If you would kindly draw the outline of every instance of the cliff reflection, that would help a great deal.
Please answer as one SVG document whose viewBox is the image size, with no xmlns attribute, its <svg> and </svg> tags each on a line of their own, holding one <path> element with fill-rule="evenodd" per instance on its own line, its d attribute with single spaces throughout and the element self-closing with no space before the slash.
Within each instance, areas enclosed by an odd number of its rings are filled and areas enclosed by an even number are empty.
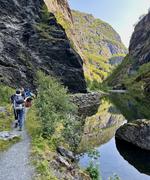
<svg viewBox="0 0 150 180">
<path fill-rule="evenodd" d="M 84 152 L 92 148 L 97 147 L 107 142 L 114 136 L 117 129 L 122 125 L 125 120 L 125 119 L 115 107 L 107 98 L 103 98 L 96 114 L 90 117 L 87 117 L 85 122 L 83 135 L 78 149 L 79 152 Z"/>
</svg>

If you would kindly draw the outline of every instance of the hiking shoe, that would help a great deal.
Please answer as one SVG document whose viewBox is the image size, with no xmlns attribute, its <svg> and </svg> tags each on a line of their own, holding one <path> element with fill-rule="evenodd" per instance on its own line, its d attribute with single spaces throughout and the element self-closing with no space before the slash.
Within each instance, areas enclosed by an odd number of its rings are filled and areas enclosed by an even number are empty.
<svg viewBox="0 0 150 180">
<path fill-rule="evenodd" d="M 23 128 L 19 127 L 19 131 L 22 131 L 22 129 Z"/>
<path fill-rule="evenodd" d="M 19 127 L 18 126 L 18 122 L 15 123 L 15 128 Z"/>
</svg>

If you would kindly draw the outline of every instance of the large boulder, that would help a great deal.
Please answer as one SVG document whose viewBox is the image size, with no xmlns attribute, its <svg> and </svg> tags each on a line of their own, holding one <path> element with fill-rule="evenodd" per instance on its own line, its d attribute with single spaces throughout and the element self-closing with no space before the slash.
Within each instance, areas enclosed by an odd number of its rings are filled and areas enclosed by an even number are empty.
<svg viewBox="0 0 150 180">
<path fill-rule="evenodd" d="M 116 138 L 123 140 L 124 140 L 137 146 L 141 148 L 146 150 L 150 150 L 150 120 L 148 120 L 142 119 L 144 120 L 139 120 L 133 121 L 129 123 L 124 124 L 124 125 L 119 128 L 116 133 Z"/>
<path fill-rule="evenodd" d="M 75 94 L 70 96 L 72 101 L 78 108 L 78 112 L 79 116 L 88 117 L 86 116 L 91 116 L 96 113 L 100 104 L 100 98 L 102 97 L 103 93 L 93 92 L 89 92 L 91 93 L 83 93 L 85 94 L 81 93 Z"/>
</svg>

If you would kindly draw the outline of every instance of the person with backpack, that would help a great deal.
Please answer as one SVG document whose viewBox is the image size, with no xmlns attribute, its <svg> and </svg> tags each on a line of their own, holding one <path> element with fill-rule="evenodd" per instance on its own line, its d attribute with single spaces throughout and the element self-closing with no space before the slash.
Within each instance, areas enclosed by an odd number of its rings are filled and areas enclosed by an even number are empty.
<svg viewBox="0 0 150 180">
<path fill-rule="evenodd" d="M 18 124 L 18 114 L 17 114 L 15 109 L 14 106 L 14 99 L 16 94 L 12 94 L 14 95 L 11 95 L 10 99 L 13 109 L 14 116 L 15 122 L 15 128 L 17 128 Z"/>
<path fill-rule="evenodd" d="M 24 114 L 25 104 L 24 106 L 25 101 L 22 95 L 20 90 L 16 90 L 16 93 L 14 97 L 13 104 L 14 109 L 18 123 L 19 129 L 21 131 L 23 126 L 24 118 Z"/>
<path fill-rule="evenodd" d="M 35 94 L 33 94 L 29 88 L 26 88 L 24 91 L 25 98 L 29 97 L 34 98 L 35 98 Z"/>
</svg>

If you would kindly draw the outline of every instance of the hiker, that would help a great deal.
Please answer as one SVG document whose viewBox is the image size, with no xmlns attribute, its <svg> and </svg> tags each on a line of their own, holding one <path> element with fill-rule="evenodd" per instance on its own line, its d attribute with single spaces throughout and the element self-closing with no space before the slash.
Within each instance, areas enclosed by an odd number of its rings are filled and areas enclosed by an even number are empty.
<svg viewBox="0 0 150 180">
<path fill-rule="evenodd" d="M 14 99 L 16 94 L 13 94 L 10 98 L 11 103 L 13 108 L 13 110 L 15 121 L 15 128 L 17 128 L 18 124 L 18 114 L 17 114 L 15 109 L 14 106 Z"/>
<path fill-rule="evenodd" d="M 17 128 L 18 124 L 18 114 L 17 114 L 15 109 L 14 106 L 14 99 L 16 95 L 17 94 L 13 94 L 10 98 L 10 99 L 13 109 L 15 121 L 15 128 Z M 22 97 L 25 99 L 25 94 L 24 89 L 22 86 L 20 89 Z"/>
<path fill-rule="evenodd" d="M 23 97 L 22 98 L 21 90 L 16 90 L 16 93 L 14 97 L 13 105 L 15 113 L 15 119 L 17 118 L 19 129 L 21 131 L 23 126 L 24 118 L 24 105 L 25 101 Z M 17 128 L 17 125 L 16 126 Z"/>
<path fill-rule="evenodd" d="M 25 94 L 25 98 L 29 97 L 33 97 L 34 99 L 35 96 L 36 95 L 32 93 L 29 88 L 26 88 L 24 91 Z"/>
<path fill-rule="evenodd" d="M 25 99 L 25 90 L 22 86 L 20 89 L 22 97 Z"/>
</svg>

